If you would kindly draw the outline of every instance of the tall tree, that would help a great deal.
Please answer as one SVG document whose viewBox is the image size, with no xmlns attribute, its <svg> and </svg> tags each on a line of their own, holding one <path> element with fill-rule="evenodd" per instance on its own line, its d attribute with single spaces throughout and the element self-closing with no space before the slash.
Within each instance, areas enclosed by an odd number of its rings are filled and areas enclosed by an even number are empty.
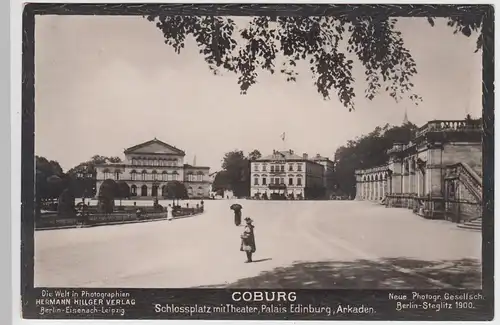
<svg viewBox="0 0 500 325">
<path fill-rule="evenodd" d="M 227 180 L 227 185 L 233 192 L 236 197 L 244 197 L 249 195 L 250 179 L 250 168 L 248 159 L 241 150 L 237 150 L 226 153 L 222 162 L 223 175 Z"/>
<path fill-rule="evenodd" d="M 334 92 L 340 101 L 350 110 L 354 109 L 354 78 L 352 74 L 353 58 L 357 59 L 365 71 L 367 87 L 365 91 L 365 97 L 371 100 L 382 92 L 386 92 L 397 101 L 408 98 L 418 105 L 422 98 L 414 92 L 412 79 L 417 73 L 416 63 L 406 47 L 401 32 L 396 29 L 397 19 L 380 14 L 372 17 L 347 13 L 334 16 L 323 16 L 253 17 L 246 27 L 239 29 L 234 20 L 228 17 L 151 15 L 146 18 L 150 21 L 154 22 L 164 35 L 165 43 L 173 47 L 177 53 L 181 52 L 188 37 L 193 37 L 209 68 L 216 74 L 223 70 L 235 73 L 239 77 L 238 82 L 242 94 L 246 93 L 251 86 L 257 82 L 259 71 L 280 72 L 287 81 L 295 81 L 299 74 L 295 70 L 298 61 L 304 61 L 309 66 L 316 89 L 323 98 L 329 99 Z M 463 13 L 448 19 L 448 25 L 456 32 L 468 36 L 476 35 L 478 50 L 482 45 L 482 38 L 476 34 L 480 30 L 482 17 L 476 13 L 465 16 Z M 428 22 L 432 27 L 435 23 L 434 17 L 429 17 Z"/>
<path fill-rule="evenodd" d="M 68 174 L 71 178 L 72 183 L 74 190 L 76 196 L 80 196 L 84 195 L 90 196 L 94 196 L 97 194 L 96 181 L 96 165 L 107 163 L 120 163 L 122 160 L 118 157 L 110 157 L 99 155 L 94 155 L 88 160 L 79 164 L 68 171 Z"/>
<path fill-rule="evenodd" d="M 256 160 L 262 157 L 262 155 L 260 151 L 256 149 L 254 150 L 253 151 L 249 153 L 248 158 L 251 161 Z"/>
<path fill-rule="evenodd" d="M 400 126 L 394 126 L 386 125 L 382 128 L 378 127 L 368 134 L 361 137 L 356 140 L 348 141 L 347 145 L 339 147 L 335 154 L 335 168 L 334 177 L 338 190 L 343 194 L 355 196 L 355 170 L 375 167 L 387 163 L 388 157 L 386 151 L 392 147 L 394 143 L 408 143 L 415 135 L 417 129 L 416 125 L 410 123 Z"/>
</svg>

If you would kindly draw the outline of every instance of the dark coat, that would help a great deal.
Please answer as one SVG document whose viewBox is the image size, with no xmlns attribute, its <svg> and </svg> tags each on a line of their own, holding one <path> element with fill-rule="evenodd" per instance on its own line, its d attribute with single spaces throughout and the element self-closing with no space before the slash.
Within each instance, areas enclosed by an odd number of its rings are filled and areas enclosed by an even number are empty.
<svg viewBox="0 0 500 325">
<path fill-rule="evenodd" d="M 235 210 L 234 213 L 234 221 L 236 226 L 239 226 L 241 224 L 241 220 L 242 216 L 241 210 Z"/>
<path fill-rule="evenodd" d="M 254 232 L 254 226 L 252 225 L 246 225 L 244 231 L 241 236 L 241 240 L 240 251 L 245 251 L 254 253 L 256 250 L 256 246 Z"/>
</svg>

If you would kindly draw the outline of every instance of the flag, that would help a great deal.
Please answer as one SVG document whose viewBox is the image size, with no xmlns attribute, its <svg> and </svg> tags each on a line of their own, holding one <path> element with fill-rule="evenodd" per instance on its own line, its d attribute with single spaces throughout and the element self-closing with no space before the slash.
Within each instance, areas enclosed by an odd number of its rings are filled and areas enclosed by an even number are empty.
<svg viewBox="0 0 500 325">
<path fill-rule="evenodd" d="M 283 142 L 285 139 L 285 133 L 284 131 L 281 135 L 281 138 Z"/>
</svg>

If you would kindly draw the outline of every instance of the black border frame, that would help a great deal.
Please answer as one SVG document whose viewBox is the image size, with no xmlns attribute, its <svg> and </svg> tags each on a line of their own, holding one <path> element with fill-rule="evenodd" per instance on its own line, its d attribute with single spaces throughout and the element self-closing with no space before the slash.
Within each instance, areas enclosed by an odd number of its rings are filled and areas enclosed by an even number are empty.
<svg viewBox="0 0 500 325">
<path fill-rule="evenodd" d="M 494 70 L 494 10 L 492 5 L 322 5 L 284 4 L 78 4 L 39 4 L 25 4 L 23 15 L 22 64 L 22 126 L 21 209 L 21 286 L 23 317 L 31 319 L 37 318 L 140 319 L 231 319 L 321 320 L 325 319 L 344 320 L 493 320 L 494 284 L 493 280 L 494 264 Z M 152 303 L 201 304 L 214 304 L 229 303 L 232 290 L 218 289 L 131 289 L 126 291 L 138 300 L 138 304 L 128 309 L 125 316 L 85 315 L 41 317 L 37 313 L 34 300 L 40 297 L 41 288 L 34 288 L 34 116 L 34 37 L 35 15 L 51 14 L 64 15 L 144 15 L 159 11 L 172 15 L 227 15 L 242 16 L 259 15 L 280 16 L 325 15 L 368 16 L 379 15 L 401 17 L 439 17 L 481 15 L 483 19 L 482 33 L 483 37 L 483 94 L 482 98 L 483 106 L 483 233 L 482 293 L 485 299 L 479 302 L 476 309 L 435 312 L 414 311 L 401 313 L 389 308 L 387 301 L 387 290 L 295 290 L 299 298 L 296 303 L 346 303 L 378 306 L 377 314 L 360 314 L 329 318 L 319 315 L 269 314 L 265 315 L 233 314 L 211 315 L 170 315 L 153 313 Z M 111 290 L 94 288 L 103 293 Z"/>
</svg>

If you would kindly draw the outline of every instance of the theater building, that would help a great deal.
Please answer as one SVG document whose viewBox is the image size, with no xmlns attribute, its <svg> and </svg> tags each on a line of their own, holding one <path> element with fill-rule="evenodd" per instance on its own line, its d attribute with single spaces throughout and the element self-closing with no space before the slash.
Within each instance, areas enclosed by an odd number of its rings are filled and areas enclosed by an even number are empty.
<svg viewBox="0 0 500 325">
<path fill-rule="evenodd" d="M 273 194 L 281 195 L 288 198 L 301 199 L 325 198 L 330 187 L 329 177 L 333 176 L 333 163 L 327 158 L 318 155 L 312 159 L 305 153 L 301 156 L 294 153 L 293 150 L 283 151 L 278 151 L 274 150 L 272 154 L 263 157 L 250 162 L 251 174 L 250 195 L 254 198 L 262 198 L 265 196 L 270 199 Z"/>
<path fill-rule="evenodd" d="M 388 152 L 389 159 L 386 164 L 368 169 L 356 170 L 356 199 L 378 202 L 389 207 L 407 208 L 422 216 L 430 218 L 442 218 L 460 222 L 480 218 L 482 214 L 482 131 L 481 120 L 470 120 L 430 121 L 416 131 L 416 135 L 412 141 L 406 144 L 396 143 Z"/>
<path fill-rule="evenodd" d="M 125 182 L 129 186 L 132 197 L 148 199 L 159 197 L 160 198 L 166 195 L 166 186 L 169 181 L 179 181 L 185 184 L 189 198 L 198 198 L 209 197 L 210 191 L 210 172 L 209 167 L 191 165 L 185 163 L 185 153 L 184 151 L 159 140 L 155 139 L 139 144 L 129 148 L 124 151 L 125 158 L 123 162 L 117 163 L 107 163 L 96 166 L 96 185 L 98 191 L 103 181 L 109 179 Z"/>
</svg>

